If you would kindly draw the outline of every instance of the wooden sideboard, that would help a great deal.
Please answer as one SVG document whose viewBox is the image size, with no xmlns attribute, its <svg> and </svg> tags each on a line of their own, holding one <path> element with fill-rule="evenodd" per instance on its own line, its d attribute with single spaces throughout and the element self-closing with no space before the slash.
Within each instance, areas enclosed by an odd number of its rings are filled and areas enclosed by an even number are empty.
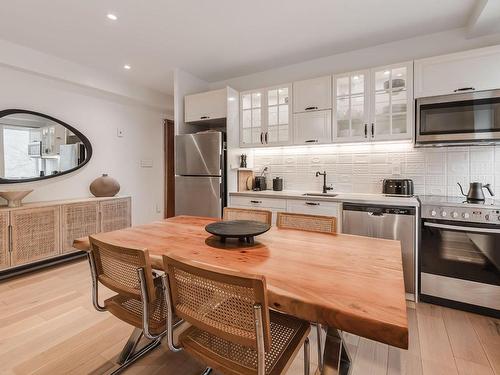
<svg viewBox="0 0 500 375">
<path fill-rule="evenodd" d="M 38 265 L 42 262 L 48 263 L 52 260 L 58 260 L 79 251 L 71 246 L 74 239 L 101 232 L 106 232 L 125 228 L 131 226 L 131 197 L 113 197 L 111 198 L 90 198 L 60 201 L 29 203 L 17 208 L 0 207 L 0 273 L 7 272 L 18 268 L 29 269 L 29 265 Z"/>
</svg>

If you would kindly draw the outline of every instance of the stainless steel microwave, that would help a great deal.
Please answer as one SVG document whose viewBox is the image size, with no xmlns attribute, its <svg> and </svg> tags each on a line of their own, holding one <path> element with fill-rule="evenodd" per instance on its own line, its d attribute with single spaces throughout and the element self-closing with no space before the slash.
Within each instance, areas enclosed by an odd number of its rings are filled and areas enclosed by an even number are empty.
<svg viewBox="0 0 500 375">
<path fill-rule="evenodd" d="M 421 98 L 416 99 L 416 123 L 415 140 L 417 146 L 430 146 L 438 144 L 448 145 L 459 144 L 500 143 L 500 89 L 496 90 L 473 92 Z"/>
</svg>

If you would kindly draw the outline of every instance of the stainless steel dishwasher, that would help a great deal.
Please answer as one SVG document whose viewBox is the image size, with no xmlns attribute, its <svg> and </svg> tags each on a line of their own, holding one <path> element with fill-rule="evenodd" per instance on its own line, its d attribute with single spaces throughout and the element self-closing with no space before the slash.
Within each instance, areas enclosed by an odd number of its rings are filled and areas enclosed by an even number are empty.
<svg viewBox="0 0 500 375">
<path fill-rule="evenodd" d="M 382 205 L 376 205 L 343 203 L 342 230 L 343 233 L 386 239 L 398 240 L 401 242 L 403 266 L 405 287 L 406 293 L 414 294 L 415 290 L 415 240 L 416 210 L 412 207 L 398 207 Z"/>
</svg>

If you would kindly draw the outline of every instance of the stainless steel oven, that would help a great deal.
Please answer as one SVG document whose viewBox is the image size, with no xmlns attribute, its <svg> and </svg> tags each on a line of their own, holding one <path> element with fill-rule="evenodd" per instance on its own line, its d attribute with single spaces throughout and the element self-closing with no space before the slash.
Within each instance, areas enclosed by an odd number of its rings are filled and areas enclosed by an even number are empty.
<svg viewBox="0 0 500 375">
<path fill-rule="evenodd" d="M 424 301 L 500 317 L 500 221 L 500 211 L 491 210 L 491 213 L 486 213 L 482 210 L 461 213 L 455 210 L 449 212 L 441 211 L 438 218 L 424 217 L 421 222 L 421 245 L 419 257 L 420 271 L 420 299 Z M 471 215 L 478 216 L 477 220 L 470 220 Z M 449 216 L 451 220 L 442 219 Z M 456 222 L 453 217 L 460 218 Z M 486 223 L 482 221 L 490 221 L 493 223 Z M 430 212 L 435 213 L 433 208 Z"/>
<path fill-rule="evenodd" d="M 500 143 L 500 90 L 485 91 L 464 93 L 422 98 L 416 99 L 416 145 L 422 146 L 440 144 L 455 144 Z"/>
</svg>

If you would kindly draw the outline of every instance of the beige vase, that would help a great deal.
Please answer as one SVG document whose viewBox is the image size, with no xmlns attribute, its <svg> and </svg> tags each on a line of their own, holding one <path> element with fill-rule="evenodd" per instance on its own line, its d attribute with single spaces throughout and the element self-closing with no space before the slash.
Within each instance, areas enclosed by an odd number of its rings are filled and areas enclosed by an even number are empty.
<svg viewBox="0 0 500 375">
<path fill-rule="evenodd" d="M 107 174 L 103 174 L 102 176 L 94 180 L 90 185 L 90 192 L 96 197 L 112 197 L 116 195 L 120 190 L 120 185 L 117 180 L 113 178 L 108 176 Z"/>
</svg>

